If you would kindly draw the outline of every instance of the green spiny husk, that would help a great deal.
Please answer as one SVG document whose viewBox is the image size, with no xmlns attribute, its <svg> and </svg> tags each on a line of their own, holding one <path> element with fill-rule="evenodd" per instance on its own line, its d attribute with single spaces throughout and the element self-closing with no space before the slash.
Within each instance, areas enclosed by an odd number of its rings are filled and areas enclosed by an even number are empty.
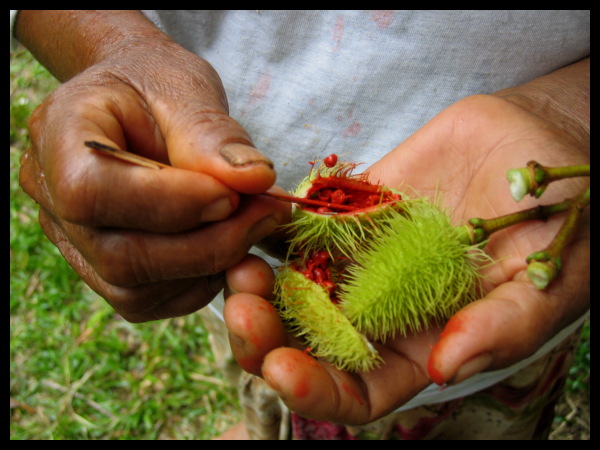
<svg viewBox="0 0 600 450">
<path fill-rule="evenodd" d="M 317 357 L 323 358 L 342 370 L 359 371 L 365 371 L 373 369 L 381 363 L 381 359 L 377 352 L 367 339 L 357 331 L 334 303 L 330 299 L 328 292 L 322 287 L 290 267 L 284 267 L 275 280 L 275 299 L 274 304 L 289 331 L 296 336 L 304 340 L 313 355 Z"/>
<path fill-rule="evenodd" d="M 307 255 L 317 251 L 326 250 L 332 255 L 340 255 L 351 258 L 366 242 L 379 233 L 379 224 L 394 216 L 397 210 L 401 210 L 408 200 L 403 200 L 392 204 L 384 204 L 367 208 L 361 209 L 360 213 L 345 213 L 323 214 L 317 213 L 295 206 L 292 213 L 292 220 L 286 228 L 290 236 L 288 251 L 288 258 L 292 255 Z M 330 168 L 323 165 L 316 169 L 300 183 L 292 194 L 297 197 L 304 197 L 309 190 L 314 180 L 318 177 L 336 177 L 350 179 L 349 172 L 356 166 L 352 164 L 342 165 L 342 169 L 338 167 Z M 381 186 L 382 191 L 399 193 L 390 188 Z M 362 179 L 358 177 L 354 179 Z"/>
<path fill-rule="evenodd" d="M 336 305 L 331 302 L 327 290 L 290 267 L 283 269 L 275 281 L 276 305 L 290 332 L 304 339 L 315 355 L 326 359 L 341 369 L 357 371 L 369 370 L 379 365 L 381 359 L 366 338 L 382 341 L 397 334 L 404 335 L 422 330 L 432 324 L 444 322 L 465 305 L 479 297 L 481 283 L 480 270 L 482 263 L 491 263 L 491 258 L 482 251 L 480 246 L 465 244 L 463 227 L 453 227 L 446 211 L 424 198 L 408 199 L 403 195 L 401 201 L 390 202 L 348 213 L 321 214 L 309 208 L 295 207 L 291 223 L 287 228 L 290 233 L 288 263 L 295 259 L 309 265 L 313 254 L 325 250 L 332 256 L 331 274 L 338 287 L 336 295 L 342 302 Z M 351 184 L 349 174 L 355 165 L 347 164 L 330 168 L 321 166 L 302 181 L 294 193 L 294 197 L 307 198 L 321 186 L 335 186 L 338 181 L 326 177 L 341 177 L 340 186 Z M 377 186 L 378 192 L 398 192 L 384 186 Z M 352 196 L 359 192 L 374 192 L 367 187 L 356 191 L 350 190 Z M 366 183 L 365 178 L 351 178 Z M 317 177 L 327 178 L 315 182 Z"/>
<path fill-rule="evenodd" d="M 456 229 L 452 226 L 446 212 L 430 202 L 423 201 L 404 206 L 404 210 L 388 220 L 384 232 L 374 238 L 367 249 L 354 255 L 354 264 L 347 268 L 340 294 L 342 311 L 360 332 L 375 340 L 384 340 L 399 333 L 403 335 L 421 330 L 433 323 L 442 323 L 467 304 L 478 297 L 481 279 L 479 269 L 482 262 L 489 262 L 490 258 L 479 247 L 463 244 Z"/>
<path fill-rule="evenodd" d="M 364 243 L 379 233 L 378 223 L 390 217 L 393 206 L 385 205 L 378 209 L 357 215 L 334 214 L 330 215 L 318 214 L 295 207 L 292 217 L 292 221 L 287 228 L 293 237 L 289 243 L 289 254 L 310 254 L 315 251 L 326 250 L 332 255 L 337 254 L 350 257 L 358 251 Z"/>
</svg>

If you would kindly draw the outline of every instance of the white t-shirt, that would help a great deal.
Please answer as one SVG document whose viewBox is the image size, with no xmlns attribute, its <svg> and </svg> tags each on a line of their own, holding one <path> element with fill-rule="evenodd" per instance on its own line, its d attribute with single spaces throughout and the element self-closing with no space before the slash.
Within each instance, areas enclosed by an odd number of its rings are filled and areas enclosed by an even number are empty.
<svg viewBox="0 0 600 450">
<path fill-rule="evenodd" d="M 394 148 L 447 106 L 472 94 L 489 93 L 520 84 L 586 57 L 590 52 L 590 11 L 241 11 L 164 11 L 143 11 L 161 29 L 186 48 L 207 60 L 221 76 L 228 98 L 231 116 L 243 125 L 253 139 L 255 146 L 273 159 L 278 175 L 277 184 L 289 191 L 309 172 L 308 161 L 334 153 L 346 155 L 345 159 L 369 166 Z"/>
</svg>

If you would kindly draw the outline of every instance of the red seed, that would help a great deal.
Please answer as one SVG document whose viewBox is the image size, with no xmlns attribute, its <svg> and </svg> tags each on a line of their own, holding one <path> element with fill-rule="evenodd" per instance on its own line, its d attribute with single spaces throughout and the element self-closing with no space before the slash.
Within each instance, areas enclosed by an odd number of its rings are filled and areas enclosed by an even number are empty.
<svg viewBox="0 0 600 450">
<path fill-rule="evenodd" d="M 337 164 L 338 158 L 336 154 L 332 154 L 330 155 L 324 159 L 324 163 L 326 167 L 331 168 L 335 166 Z"/>
<path fill-rule="evenodd" d="M 331 203 L 338 204 L 343 204 L 346 200 L 346 194 L 340 189 L 336 189 L 331 195 Z"/>
<path fill-rule="evenodd" d="M 315 268 L 313 272 L 314 274 L 314 281 L 318 284 L 322 284 L 326 279 L 326 274 L 323 270 L 319 268 Z"/>
<path fill-rule="evenodd" d="M 372 195 L 368 197 L 367 205 L 376 205 L 380 203 L 381 197 L 376 195 Z"/>
<path fill-rule="evenodd" d="M 330 258 L 329 252 L 327 251 L 321 251 L 316 253 L 313 257 L 313 259 L 317 265 L 322 265 L 326 263 Z"/>
<path fill-rule="evenodd" d="M 332 191 L 331 189 L 323 189 L 318 192 L 318 198 L 320 201 L 329 202 L 330 200 L 331 195 Z"/>
<path fill-rule="evenodd" d="M 312 271 L 313 270 L 307 269 L 303 271 L 302 274 L 308 278 L 308 279 L 313 280 L 314 280 L 314 275 Z"/>
</svg>

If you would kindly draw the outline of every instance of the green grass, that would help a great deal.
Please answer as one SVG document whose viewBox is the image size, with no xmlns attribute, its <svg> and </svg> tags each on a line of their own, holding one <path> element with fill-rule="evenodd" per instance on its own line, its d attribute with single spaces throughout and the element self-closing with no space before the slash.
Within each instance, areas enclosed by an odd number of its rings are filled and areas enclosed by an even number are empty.
<svg viewBox="0 0 600 450">
<path fill-rule="evenodd" d="M 48 439 L 211 439 L 241 418 L 236 395 L 215 367 L 206 332 L 198 315 L 144 324 L 133 325 L 123 320 L 98 296 L 83 283 L 41 231 L 37 218 L 38 207 L 18 186 L 19 158 L 28 145 L 27 121 L 32 111 L 59 83 L 23 49 L 11 54 L 10 65 L 10 349 L 11 440 Z M 565 390 L 567 396 L 577 395 L 589 401 L 590 381 L 590 322 L 585 326 Z M 559 413 L 555 419 L 557 425 L 569 420 L 567 413 Z"/>
<path fill-rule="evenodd" d="M 27 121 L 32 111 L 59 83 L 24 50 L 11 53 L 10 174 L 10 352 L 11 439 L 209 439 L 221 433 L 241 417 L 235 393 L 216 369 L 201 319 L 196 313 L 187 317 L 134 325 L 123 320 L 98 296 L 84 284 L 42 232 L 37 219 L 38 207 L 18 186 L 19 158 L 28 145 Z"/>
</svg>

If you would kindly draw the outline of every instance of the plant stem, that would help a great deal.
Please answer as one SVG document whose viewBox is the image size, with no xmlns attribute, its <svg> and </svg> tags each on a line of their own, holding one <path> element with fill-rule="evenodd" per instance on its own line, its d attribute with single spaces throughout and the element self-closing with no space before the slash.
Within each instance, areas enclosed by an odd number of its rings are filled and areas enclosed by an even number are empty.
<svg viewBox="0 0 600 450">
<path fill-rule="evenodd" d="M 564 250 L 573 237 L 581 219 L 582 213 L 589 204 L 590 200 L 590 189 L 588 188 L 580 195 L 572 199 L 569 204 L 567 217 L 561 227 L 557 234 L 546 249 L 533 253 L 527 257 L 528 267 L 527 272 L 529 277 L 538 289 L 543 289 L 554 279 L 558 276 L 562 267 L 561 255 Z"/>
<path fill-rule="evenodd" d="M 530 220 L 545 220 L 551 216 L 567 210 L 572 200 L 568 199 L 561 202 L 549 205 L 542 205 L 491 219 L 472 218 L 463 227 L 467 229 L 468 233 L 464 233 L 464 237 L 469 236 L 468 244 L 472 245 L 484 243 L 495 232 L 513 225 Z"/>
<path fill-rule="evenodd" d="M 589 187 L 579 195 L 551 205 L 542 205 L 525 210 L 491 219 L 471 218 L 466 225 L 457 228 L 461 241 L 468 245 L 484 244 L 494 232 L 528 220 L 544 220 L 553 215 L 566 211 L 568 212 L 567 216 L 559 231 L 549 245 L 543 250 L 533 253 L 527 257 L 528 268 L 527 272 L 529 277 L 538 289 L 544 289 L 560 272 L 562 264 L 561 259 L 562 253 L 575 234 L 583 212 L 588 206 L 590 202 L 590 189 Z"/>
<path fill-rule="evenodd" d="M 512 169 L 507 172 L 507 179 L 509 180 L 511 193 L 515 201 L 519 201 L 527 194 L 539 198 L 551 182 L 562 179 L 590 175 L 590 165 L 585 165 L 558 167 L 547 167 L 540 164 L 535 161 L 529 161 L 526 168 Z"/>
</svg>

